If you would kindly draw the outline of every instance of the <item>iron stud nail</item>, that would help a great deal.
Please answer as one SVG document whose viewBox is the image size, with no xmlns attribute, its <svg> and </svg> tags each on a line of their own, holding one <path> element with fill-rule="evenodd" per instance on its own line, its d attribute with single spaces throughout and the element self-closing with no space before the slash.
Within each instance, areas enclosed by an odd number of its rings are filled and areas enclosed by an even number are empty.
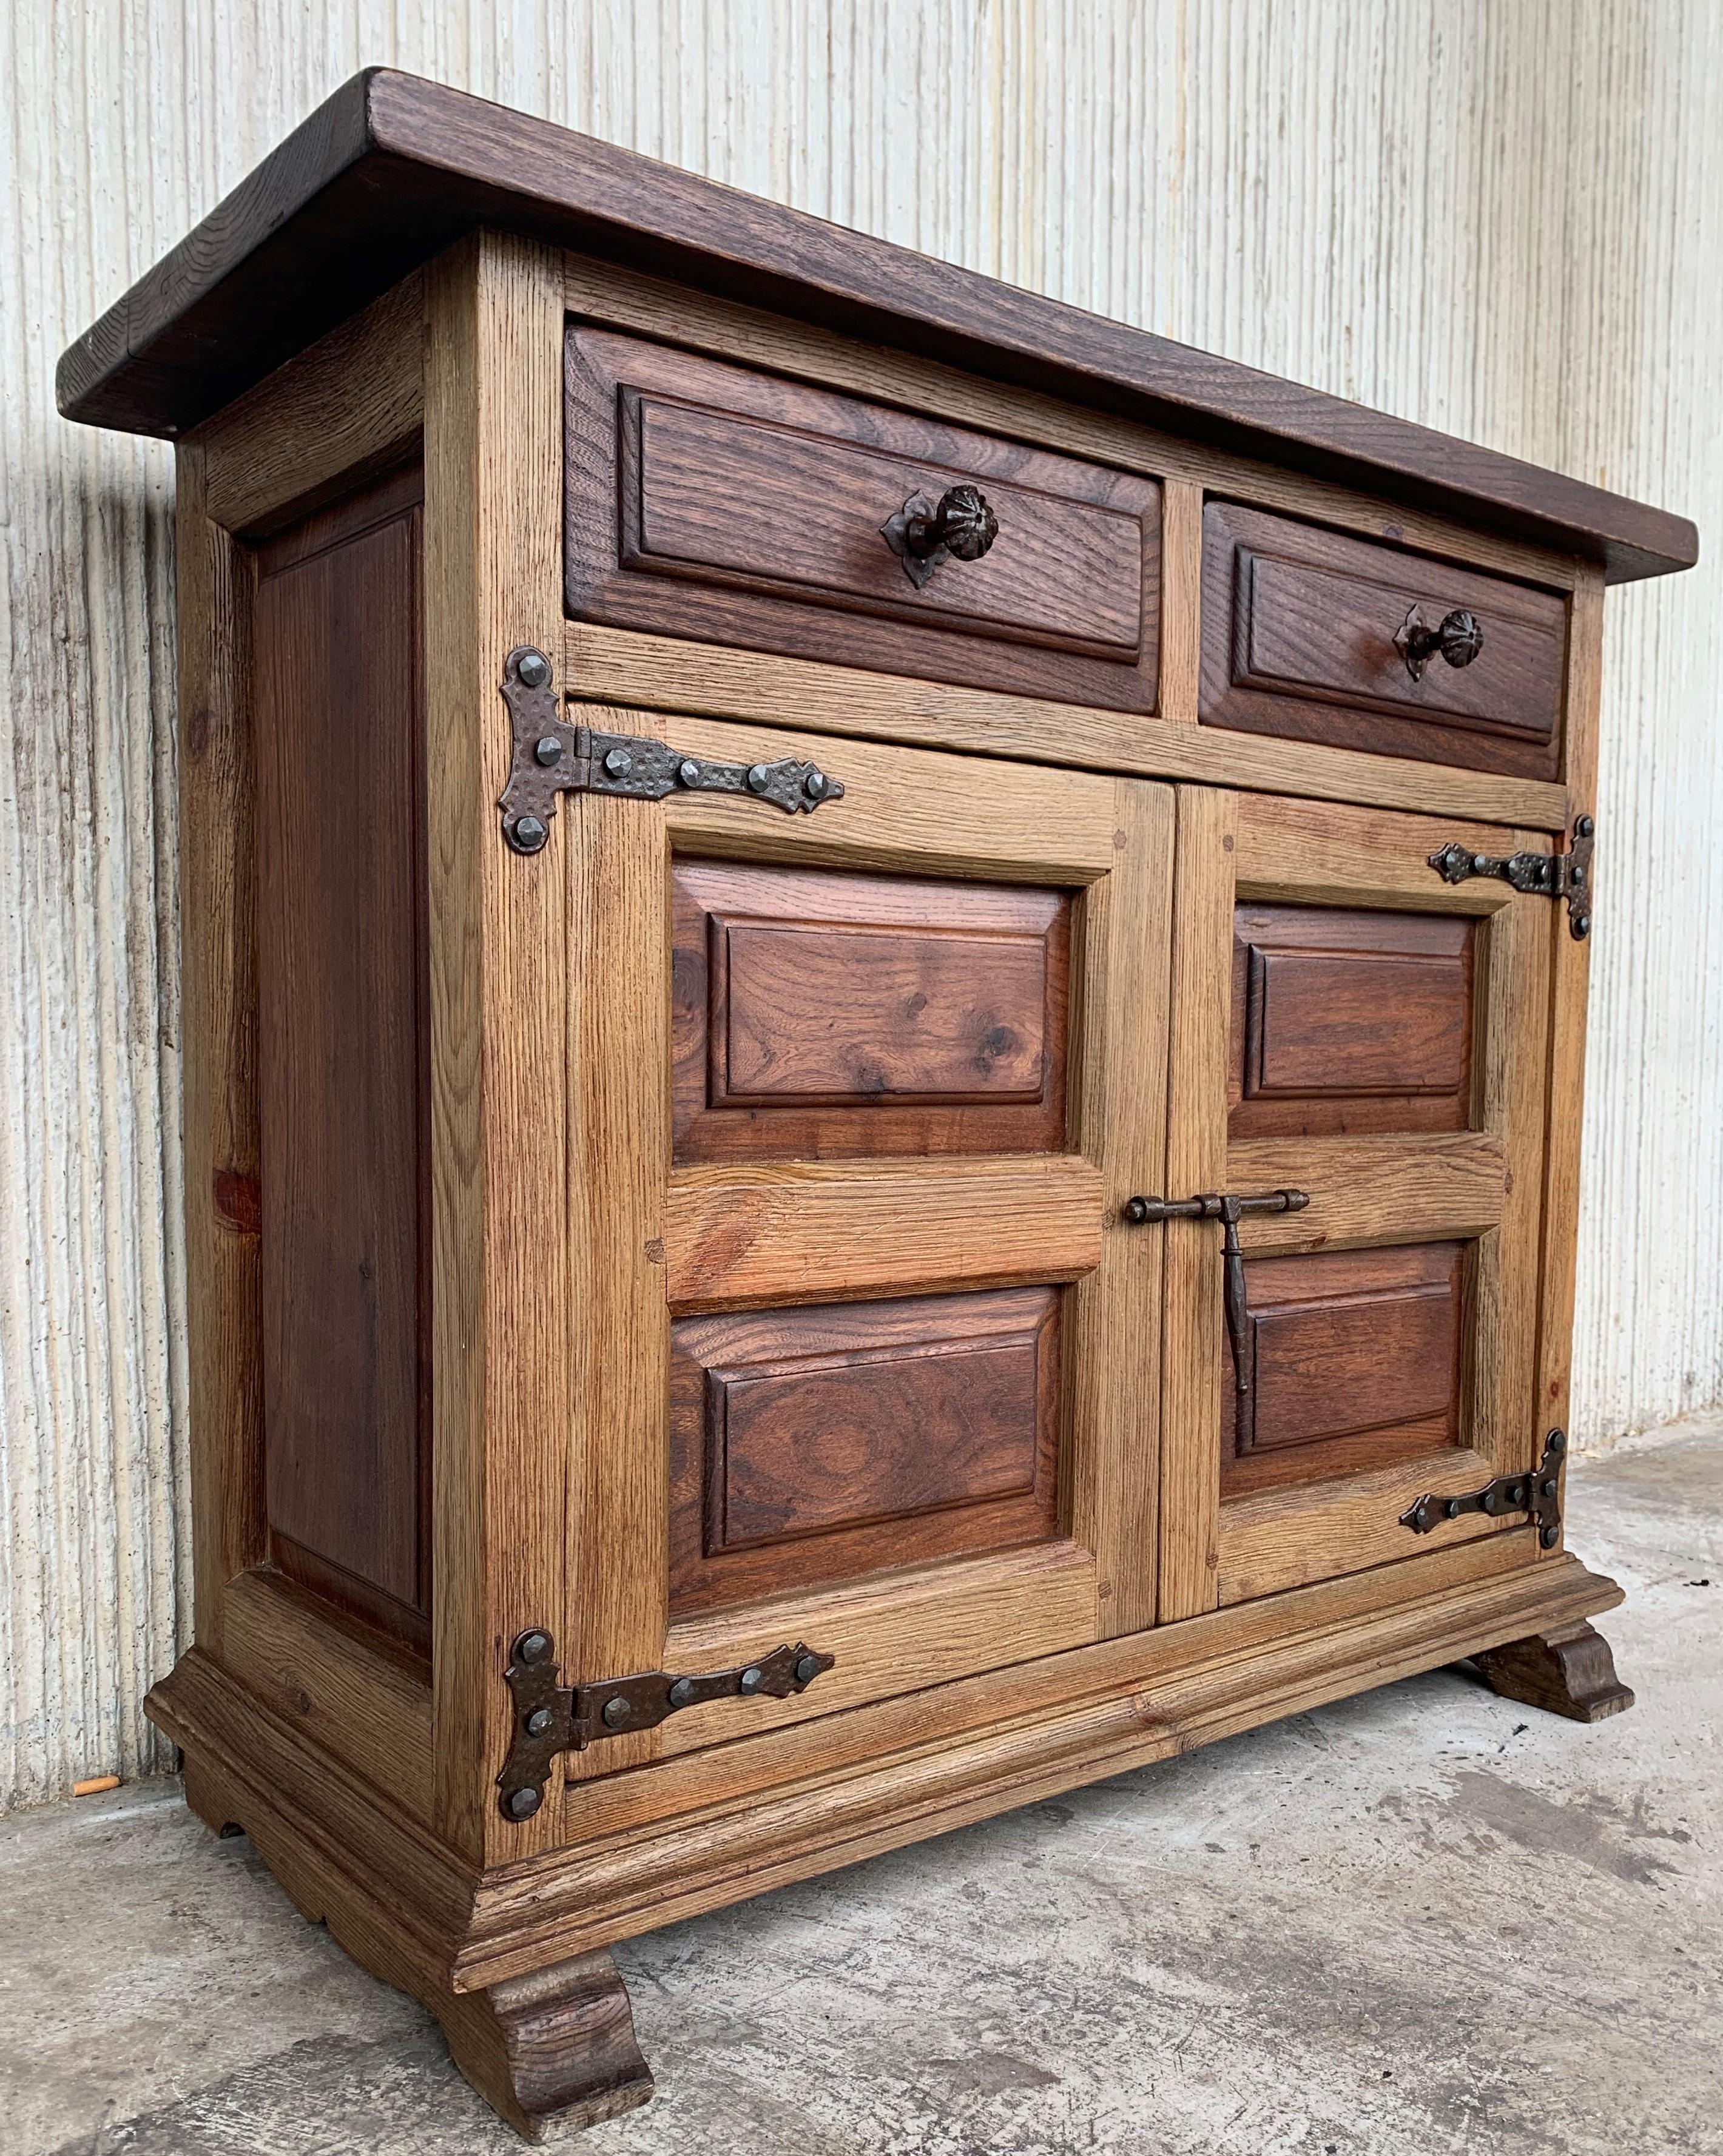
<svg viewBox="0 0 1723 2156">
<path fill-rule="evenodd" d="M 1574 932 L 1576 937 L 1583 938 L 1588 935 L 1591 924 L 1589 915 L 1581 914 L 1574 921 Z"/>
<path fill-rule="evenodd" d="M 517 674 L 522 684 L 530 688 L 541 687 L 549 681 L 551 672 L 550 663 L 543 654 L 533 649 L 522 653 L 517 664 Z"/>
<path fill-rule="evenodd" d="M 517 1645 L 517 1652 L 520 1661 L 536 1663 L 544 1659 L 550 1650 L 551 1642 L 548 1635 L 541 1630 L 532 1630 L 522 1635 Z"/>
<path fill-rule="evenodd" d="M 747 776 L 749 788 L 757 793 L 764 793 L 770 783 L 769 774 L 764 763 L 757 763 L 749 768 Z"/>
<path fill-rule="evenodd" d="M 542 1804 L 542 1794 L 537 1789 L 528 1787 L 512 1791 L 507 1799 L 507 1808 L 510 1816 L 517 1820 L 526 1820 L 535 1814 Z"/>
<path fill-rule="evenodd" d="M 614 747 L 607 752 L 604 758 L 604 766 L 607 772 L 616 777 L 624 776 L 631 770 L 633 759 L 626 751 L 620 747 Z"/>
<path fill-rule="evenodd" d="M 687 1677 L 680 1677 L 671 1683 L 668 1693 L 668 1702 L 673 1708 L 685 1707 L 693 1701 L 695 1688 L 692 1680 Z"/>
<path fill-rule="evenodd" d="M 796 1663 L 795 1673 L 797 1681 L 804 1686 L 809 1683 L 819 1672 L 820 1666 L 817 1658 L 811 1653 L 800 1658 Z"/>
<path fill-rule="evenodd" d="M 1552 1454 L 1559 1455 L 1565 1451 L 1566 1440 L 1563 1430 L 1556 1428 L 1548 1434 L 1546 1442 L 1546 1450 Z"/>
<path fill-rule="evenodd" d="M 743 1671 L 740 1681 L 740 1689 L 743 1694 L 750 1695 L 759 1692 L 764 1681 L 764 1671 L 757 1666 L 750 1666 Z"/>
<path fill-rule="evenodd" d="M 1594 819 L 1588 814 L 1577 819 L 1574 829 L 1576 836 L 1583 838 L 1592 836 L 1595 829 Z"/>
<path fill-rule="evenodd" d="M 1558 1484 L 1553 1477 L 1545 1481 L 1542 1486 L 1543 1494 L 1548 1497 L 1554 1497 L 1557 1493 Z"/>
<path fill-rule="evenodd" d="M 630 1718 L 631 1708 L 627 1698 L 620 1694 L 614 1696 L 606 1702 L 602 1711 L 602 1718 L 606 1727 L 612 1729 L 619 1728 Z"/>
<path fill-rule="evenodd" d="M 541 767 L 551 767 L 558 763 L 563 752 L 562 741 L 553 735 L 545 735 L 536 742 L 534 749 L 535 759 Z"/>
<path fill-rule="evenodd" d="M 700 765 L 692 758 L 684 760 L 678 767 L 678 775 L 684 785 L 692 788 L 697 785 L 701 775 Z"/>
<path fill-rule="evenodd" d="M 542 847 L 547 837 L 546 827 L 537 818 L 524 814 L 517 819 L 512 828 L 512 834 L 517 848 L 524 852 L 535 852 Z"/>
<path fill-rule="evenodd" d="M 1540 1537 L 1542 1547 L 1547 1549 L 1555 1548 L 1559 1539 L 1559 1531 L 1554 1525 L 1545 1527 Z"/>
<path fill-rule="evenodd" d="M 549 1734 L 554 1725 L 554 1718 L 549 1708 L 543 1707 L 534 1711 L 527 1718 L 525 1726 L 527 1733 L 535 1738 L 541 1738 Z"/>
<path fill-rule="evenodd" d="M 1444 1508 L 1446 1516 L 1449 1518 L 1456 1518 L 1460 1516 L 1461 1507 L 1459 1501 L 1456 1499 L 1450 1499 Z"/>
<path fill-rule="evenodd" d="M 816 767 L 810 771 L 805 781 L 805 790 L 810 798 L 815 800 L 820 799 L 825 793 L 826 782 L 824 774 Z"/>
<path fill-rule="evenodd" d="M 1489 858 L 1480 854 L 1474 856 L 1474 868 L 1476 872 L 1481 874 L 1486 871 L 1489 865 Z"/>
</svg>

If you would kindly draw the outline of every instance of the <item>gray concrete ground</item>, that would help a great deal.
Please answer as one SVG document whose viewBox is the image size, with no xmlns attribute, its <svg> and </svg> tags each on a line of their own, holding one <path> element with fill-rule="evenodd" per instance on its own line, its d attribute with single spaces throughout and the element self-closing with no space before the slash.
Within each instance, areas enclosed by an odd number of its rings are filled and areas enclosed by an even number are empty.
<svg viewBox="0 0 1723 2156">
<path fill-rule="evenodd" d="M 661 2092 L 653 2106 L 587 2136 L 584 2156 L 1068 2156 L 1099 2150 L 1160 2156 L 1431 2156 L 1455 2150 L 1618 2156 L 1723 2150 L 1723 1851 L 1716 1785 L 1723 1670 L 1723 1432 L 1577 1467 L 1571 1501 L 1574 1543 L 1628 1589 L 1628 1607 L 1604 1621 L 1637 1708 L 1592 1729 L 1498 1702 L 1468 1671 L 1439 1671 L 661 1933 L 618 1950 Z M 242 1839 L 217 1843 L 183 1810 L 173 1784 L 153 1784 L 0 1822 L 0 2148 L 13 2156 L 501 2156 L 520 2146 L 459 2080 L 428 2015 L 364 1975 L 293 1911 Z"/>
</svg>

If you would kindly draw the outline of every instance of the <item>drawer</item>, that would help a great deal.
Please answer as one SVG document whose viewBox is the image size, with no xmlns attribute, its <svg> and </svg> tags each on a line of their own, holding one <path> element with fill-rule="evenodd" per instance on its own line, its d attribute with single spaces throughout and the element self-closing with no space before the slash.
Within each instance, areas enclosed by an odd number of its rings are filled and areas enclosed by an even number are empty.
<svg viewBox="0 0 1723 2156">
<path fill-rule="evenodd" d="M 1161 490 L 1153 480 L 608 331 L 574 326 L 567 344 L 566 606 L 576 619 L 959 684 L 1125 710 L 1152 710 L 1157 687 Z M 996 521 L 996 534 L 979 559 L 905 560 L 886 529 L 918 497 L 931 509 L 960 486 L 978 488 Z"/>
<path fill-rule="evenodd" d="M 1550 781 L 1560 775 L 1567 603 L 1561 595 L 1227 502 L 1209 502 L 1204 514 L 1202 668 L 1200 716 L 1205 724 Z M 1482 638 L 1468 663 L 1455 664 L 1439 649 L 1419 662 L 1398 639 L 1421 626 L 1432 631 L 1460 610 L 1474 615 Z"/>
</svg>

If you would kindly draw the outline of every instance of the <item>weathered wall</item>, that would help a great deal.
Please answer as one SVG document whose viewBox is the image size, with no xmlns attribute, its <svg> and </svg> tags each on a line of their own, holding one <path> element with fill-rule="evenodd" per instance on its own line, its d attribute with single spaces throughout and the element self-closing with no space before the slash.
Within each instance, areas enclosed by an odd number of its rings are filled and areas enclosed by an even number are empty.
<svg viewBox="0 0 1723 2156">
<path fill-rule="evenodd" d="M 64 426 L 51 398 L 57 352 L 334 85 L 371 61 L 411 68 L 995 275 L 1683 510 L 1723 533 L 1723 433 L 1714 415 L 1723 308 L 1715 237 L 1723 226 L 1723 19 L 1706 0 L 12 0 L 0 33 L 7 232 L 0 254 L 7 704 L 0 723 L 0 1469 L 8 1507 L 0 1600 L 0 1805 L 156 1760 L 138 1702 L 172 1653 L 187 1603 L 172 747 L 171 461 L 162 448 Z M 1687 578 L 1617 596 L 1609 637 L 1576 1422 L 1586 1443 L 1723 1398 L 1723 899 L 1717 863 L 1723 766 L 1709 729 L 1723 613 L 1715 561 Z"/>
</svg>

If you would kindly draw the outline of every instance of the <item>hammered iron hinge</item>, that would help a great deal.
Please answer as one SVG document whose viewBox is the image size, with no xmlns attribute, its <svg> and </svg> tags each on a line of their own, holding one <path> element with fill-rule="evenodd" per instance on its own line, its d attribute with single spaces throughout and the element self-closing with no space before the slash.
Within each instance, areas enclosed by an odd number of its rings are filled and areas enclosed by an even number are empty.
<svg viewBox="0 0 1723 2156">
<path fill-rule="evenodd" d="M 1547 1433 L 1541 1463 L 1534 1473 L 1499 1476 L 1479 1491 L 1458 1496 L 1426 1493 L 1400 1517 L 1400 1523 L 1417 1533 L 1429 1533 L 1440 1523 L 1474 1512 L 1496 1517 L 1524 1510 L 1538 1529 L 1540 1547 L 1552 1550 L 1561 1539 L 1560 1470 L 1566 1444 L 1564 1432 L 1557 1428 Z"/>
<path fill-rule="evenodd" d="M 1458 841 L 1451 842 L 1428 856 L 1428 865 L 1450 883 L 1456 885 L 1474 877 L 1490 877 L 1506 881 L 1514 890 L 1566 901 L 1571 936 L 1582 941 L 1591 930 L 1591 881 L 1595 824 L 1591 815 L 1581 815 L 1576 819 L 1569 851 L 1554 856 L 1524 851 L 1505 858 L 1476 854 Z"/>
<path fill-rule="evenodd" d="M 500 686 L 512 719 L 512 756 L 510 776 L 500 799 L 505 838 L 516 852 L 531 855 L 543 850 L 560 792 L 588 791 L 645 799 L 661 799 L 676 791 L 713 792 L 760 798 L 789 814 L 806 813 L 844 794 L 844 785 L 814 763 L 787 758 L 748 765 L 718 762 L 687 755 L 656 739 L 609 734 L 564 719 L 549 660 L 534 647 L 520 647 L 509 653 Z"/>
<path fill-rule="evenodd" d="M 497 1783 L 502 1814 L 513 1821 L 525 1821 L 540 1809 L 554 1757 L 568 1749 L 583 1750 L 598 1740 L 650 1729 L 683 1708 L 732 1697 L 788 1697 L 802 1693 L 817 1676 L 834 1666 L 835 1657 L 801 1645 L 780 1646 L 753 1664 L 703 1675 L 675 1676 L 656 1671 L 566 1688 L 558 1684 L 553 1638 L 535 1628 L 517 1637 L 506 1676 L 517 1713 L 513 1742 Z"/>
</svg>

